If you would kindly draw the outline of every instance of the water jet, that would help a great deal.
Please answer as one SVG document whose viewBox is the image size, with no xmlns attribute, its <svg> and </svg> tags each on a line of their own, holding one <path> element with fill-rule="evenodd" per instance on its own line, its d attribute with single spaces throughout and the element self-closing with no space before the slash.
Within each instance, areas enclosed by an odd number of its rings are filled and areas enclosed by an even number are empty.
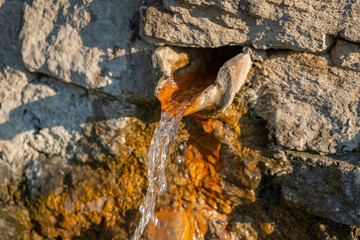
<svg viewBox="0 0 360 240">
<path fill-rule="evenodd" d="M 191 49 L 185 52 L 177 48 L 163 47 L 158 47 L 153 55 L 153 66 L 159 70 L 161 77 L 155 89 L 155 94 L 161 103 L 162 114 L 159 124 L 155 131 L 151 144 L 148 156 L 148 189 L 140 209 L 142 216 L 133 239 L 136 240 L 140 238 L 147 224 L 151 220 L 157 225 L 157 219 L 155 216 L 155 205 L 157 196 L 166 190 L 166 178 L 165 174 L 166 162 L 169 156 L 169 151 L 172 140 L 175 138 L 182 117 L 188 115 L 201 111 L 207 114 L 215 114 L 223 112 L 232 102 L 236 94 L 244 83 L 252 63 L 249 55 L 242 53 L 236 55 L 221 65 L 221 59 L 213 58 L 209 52 L 203 49 Z"/>
</svg>

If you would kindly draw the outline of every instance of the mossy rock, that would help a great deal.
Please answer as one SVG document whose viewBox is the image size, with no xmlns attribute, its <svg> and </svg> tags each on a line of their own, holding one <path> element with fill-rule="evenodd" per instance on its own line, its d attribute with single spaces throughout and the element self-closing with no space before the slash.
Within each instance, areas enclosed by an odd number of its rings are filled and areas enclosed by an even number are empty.
<svg viewBox="0 0 360 240">
<path fill-rule="evenodd" d="M 30 234 L 31 222 L 27 211 L 24 207 L 16 205 L 4 206 L 6 205 L 0 205 L 0 235 L 2 240 L 25 240 L 30 239 Z"/>
</svg>

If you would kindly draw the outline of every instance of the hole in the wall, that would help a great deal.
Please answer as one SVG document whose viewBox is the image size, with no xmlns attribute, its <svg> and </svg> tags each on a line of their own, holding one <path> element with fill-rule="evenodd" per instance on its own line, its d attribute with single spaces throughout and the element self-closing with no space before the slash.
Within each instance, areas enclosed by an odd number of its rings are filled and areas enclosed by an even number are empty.
<svg viewBox="0 0 360 240">
<path fill-rule="evenodd" d="M 207 53 L 213 57 L 212 59 L 216 67 L 220 68 L 220 66 L 228 60 L 234 57 L 238 54 L 242 52 L 243 48 L 242 46 L 222 46 L 224 47 L 214 48 L 204 48 L 204 51 L 209 52 Z"/>
<path fill-rule="evenodd" d="M 201 60 L 202 62 L 205 66 L 204 67 L 208 73 L 217 73 L 217 72 L 222 65 L 228 60 L 234 57 L 238 54 L 242 52 L 243 47 L 241 46 L 222 46 L 224 47 L 214 48 L 200 48 L 196 49 L 192 48 L 179 48 L 179 52 L 189 53 L 190 62 L 196 58 Z"/>
</svg>

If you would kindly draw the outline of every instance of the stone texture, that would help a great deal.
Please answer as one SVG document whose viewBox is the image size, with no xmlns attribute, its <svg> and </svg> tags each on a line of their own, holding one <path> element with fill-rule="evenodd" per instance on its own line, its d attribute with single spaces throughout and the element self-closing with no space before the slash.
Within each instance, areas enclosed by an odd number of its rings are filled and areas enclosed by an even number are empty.
<svg viewBox="0 0 360 240">
<path fill-rule="evenodd" d="M 140 1 L 128 1 L 120 4 L 116 1 L 109 0 L 104 2 L 92 1 L 73 1 L 65 0 L 53 2 L 41 0 L 36 0 L 25 4 L 23 21 L 24 22 L 21 33 L 22 45 L 22 59 L 27 69 L 32 72 L 40 72 L 55 77 L 64 81 L 73 83 L 89 89 L 99 89 L 114 96 L 123 97 L 127 95 L 136 95 L 140 98 L 151 98 L 154 81 L 151 74 L 150 47 L 139 40 L 137 31 L 138 25 L 137 11 Z"/>
<path fill-rule="evenodd" d="M 1 159 L 3 164 L 7 165 L 11 172 L 11 179 L 21 181 L 22 169 L 31 159 L 39 157 L 39 153 L 69 157 L 73 156 L 80 150 L 75 146 L 82 134 L 82 126 L 86 122 L 86 118 L 92 114 L 92 108 L 88 97 L 85 90 L 74 87 L 69 87 L 64 84 L 49 78 L 43 77 L 38 79 L 33 76 L 27 77 L 26 73 L 6 67 L 3 71 L 1 76 L 4 76 L 0 93 L 4 93 L 3 106 L 0 111 L 2 115 L 0 126 L 0 145 Z"/>
<path fill-rule="evenodd" d="M 255 73 L 252 81 L 254 98 L 252 103 L 258 114 L 267 121 L 271 133 L 274 137 L 277 144 L 283 147 L 300 151 L 314 151 L 320 153 L 343 153 L 357 149 L 360 142 L 360 120 L 359 81 L 360 77 L 359 72 L 331 66 L 331 58 L 328 54 L 318 55 L 285 51 L 269 54 L 259 66 L 259 70 Z"/>
<path fill-rule="evenodd" d="M 28 148 L 22 145 L 25 135 L 14 137 L 13 141 L 9 141 L 8 137 L 12 132 L 16 132 L 21 126 L 18 125 L 21 119 L 12 119 L 12 122 L 4 125 L 9 119 L 9 113 L 15 108 L 21 106 L 21 92 L 28 82 L 28 78 L 31 78 L 30 74 L 24 72 L 21 68 L 21 55 L 20 50 L 21 44 L 18 37 L 21 26 L 22 19 L 21 14 L 22 13 L 23 1 L 0 1 L 0 27 L 2 30 L 0 34 L 0 121 L 0 163 L 1 167 L 0 184 L 0 193 L 2 201 L 6 202 L 10 200 L 15 191 L 16 187 L 8 187 L 21 181 L 22 169 L 31 156 L 27 157 Z M 23 146 L 21 150 L 17 149 L 18 146 Z"/>
<path fill-rule="evenodd" d="M 328 48 L 332 43 L 332 37 L 339 35 L 350 41 L 360 42 L 360 31 L 359 27 L 360 5 L 357 1 L 330 1 L 326 2 L 320 1 L 300 1 L 296 0 L 286 1 L 263 0 L 229 1 L 201 0 L 191 0 L 183 1 L 173 0 L 161 1 L 151 0 L 143 7 L 143 24 L 142 35 L 151 42 L 158 45 L 169 44 L 178 46 L 199 47 L 217 47 L 227 45 L 251 45 L 258 49 L 280 48 L 318 52 Z"/>
<path fill-rule="evenodd" d="M 269 131 L 269 141 L 275 141 L 275 149 L 290 149 L 295 151 L 281 151 L 273 156 L 286 161 L 287 165 L 276 174 L 278 183 L 281 187 L 283 196 L 290 206 L 302 207 L 312 214 L 328 218 L 339 223 L 359 226 L 359 186 L 358 182 L 359 162 L 358 152 L 360 143 L 359 132 L 360 103 L 358 86 L 359 72 L 346 66 L 339 67 L 332 65 L 333 60 L 347 63 L 346 59 L 326 53 L 319 55 L 286 51 L 253 51 L 253 58 L 258 61 L 255 65 L 255 71 L 249 88 L 246 93 L 252 106 L 259 116 L 266 120 Z M 342 41 L 333 48 L 337 52 L 346 46 L 353 51 L 352 44 Z M 341 156 L 321 156 L 325 154 L 338 154 Z M 356 152 L 352 154 L 340 155 L 347 152 Z"/>
<path fill-rule="evenodd" d="M 140 1 L 61 0 L 57 1 L 31 0 L 0 0 L 0 203 L 0 234 L 5 239 L 43 239 L 70 238 L 89 239 L 129 239 L 136 224 L 138 208 L 146 188 L 146 155 L 159 114 L 159 107 L 152 94 L 158 76 L 151 66 L 151 54 L 156 45 L 166 44 L 199 48 L 229 45 L 245 45 L 254 62 L 252 73 L 231 106 L 222 114 L 208 118 L 198 115 L 185 117 L 173 148 L 168 170 L 169 191 L 159 198 L 158 207 L 176 215 L 176 209 L 186 209 L 189 216 L 184 221 L 198 222 L 206 238 L 223 240 L 227 233 L 233 239 L 358 239 L 360 235 L 359 224 L 359 83 L 359 3 L 355 1 L 240 1 L 187 0 L 148 1 L 139 15 Z M 213 50 L 205 49 L 208 62 L 219 56 L 231 58 L 240 52 L 239 48 L 226 48 L 231 54 L 214 54 Z M 139 29 L 151 45 L 145 43 L 138 33 Z M 193 154 L 193 158 L 184 159 L 184 154 Z M 218 48 L 217 53 L 225 52 L 225 48 Z M 189 49 L 177 48 L 180 53 Z"/>
<path fill-rule="evenodd" d="M 41 239 L 45 236 L 67 236 L 88 227 L 91 212 L 102 212 L 92 221 L 100 225 L 101 215 L 112 211 L 104 208 L 100 201 L 113 201 L 112 197 L 104 199 L 92 195 L 79 200 L 80 193 L 93 188 L 95 192 L 99 192 L 98 186 L 106 189 L 105 185 L 115 189 L 119 187 L 118 182 L 101 184 L 100 177 L 93 181 L 94 176 L 109 176 L 108 173 L 92 171 L 88 164 L 94 167 L 123 153 L 133 153 L 137 151 L 146 151 L 146 145 L 130 147 L 124 143 L 129 137 L 124 129 L 134 127 L 132 116 L 143 118 L 142 113 L 148 111 L 145 102 L 140 113 L 136 106 L 126 101 L 127 98 L 151 100 L 153 88 L 151 84 L 152 74 L 148 73 L 150 61 L 148 53 L 149 48 L 136 37 L 136 19 L 137 3 L 132 2 L 126 12 L 129 19 L 125 18 L 115 24 L 114 28 L 122 27 L 127 34 L 134 37 L 131 47 L 121 34 L 113 37 L 119 37 L 122 49 L 113 50 L 120 56 L 113 55 L 114 61 L 112 67 L 120 72 L 117 81 L 119 89 L 112 85 L 108 91 L 94 87 L 100 78 L 92 78 L 89 86 L 72 80 L 82 81 L 87 78 L 80 75 L 66 79 L 49 71 L 38 71 L 31 73 L 23 65 L 22 48 L 27 44 L 19 38 L 19 33 L 24 38 L 28 22 L 33 17 L 37 19 L 37 24 L 30 23 L 33 32 L 51 26 L 44 20 L 49 16 L 37 13 L 32 16 L 28 6 L 37 3 L 28 1 L 24 9 L 24 1 L 2 1 L 0 5 L 1 28 L 0 64 L 0 201 L 6 205 L 13 204 L 17 206 L 23 204 L 24 198 L 31 201 L 29 210 L 34 209 L 30 214 L 31 220 L 40 225 L 32 226 L 29 219 L 27 232 L 31 230 L 31 239 Z M 60 199 L 66 199 L 70 196 L 74 199 L 70 204 L 80 204 L 87 212 L 83 215 L 74 210 L 70 213 L 82 217 L 83 221 L 70 222 L 66 231 L 51 228 L 43 230 L 49 223 L 52 228 L 54 216 L 61 218 L 59 209 L 60 203 L 51 202 L 52 196 L 62 194 Z M 135 189 L 133 199 L 127 198 L 119 202 L 119 207 L 112 210 L 116 213 L 138 207 L 141 182 L 135 179 L 144 178 L 144 174 L 134 173 L 133 180 L 139 186 L 133 186 L 125 179 L 119 181 L 127 184 L 124 188 L 127 193 L 119 192 L 118 200 Z M 92 61 L 86 51 L 79 50 L 73 51 L 72 44 L 68 42 L 64 45 L 57 45 L 57 49 L 63 51 L 62 55 L 49 45 L 56 53 L 48 52 L 51 56 L 44 57 L 57 66 L 70 64 L 67 60 L 61 59 L 59 65 L 52 57 L 60 56 L 69 59 Z M 28 239 L 22 237 L 22 226 L 18 224 L 16 219 L 25 219 L 28 215 L 20 213 L 15 220 L 4 213 L 1 217 L 0 231 L 5 239 Z M 71 177 L 77 185 L 84 171 L 90 174 L 81 181 L 89 181 L 85 190 L 81 186 L 69 193 L 66 185 Z M 28 50 L 39 51 L 28 58 L 35 58 L 44 53 L 39 47 L 30 44 Z M 51 12 L 51 8 L 41 8 L 49 3 L 45 1 L 36 6 L 48 13 Z M 28 38 L 30 42 L 38 37 L 44 37 L 41 31 Z M 108 39 L 111 34 L 105 35 L 96 35 L 113 43 L 116 39 Z M 84 75 L 90 76 L 92 69 L 80 69 Z M 86 240 L 95 234 L 81 232 Z M 66 41 L 66 36 L 77 36 L 65 32 L 61 41 Z M 42 204 L 49 203 L 54 207 L 49 210 Z M 69 69 L 57 69 L 59 74 L 63 74 Z M 128 200 L 134 204 L 123 210 Z M 128 174 L 121 170 L 123 178 L 128 178 Z M 107 3 L 108 9 L 115 11 L 117 10 Z M 127 160 L 127 164 L 133 164 L 135 160 Z M 111 237 L 110 230 L 102 230 Z M 85 164 L 83 168 L 72 165 Z M 61 24 L 57 23 L 52 27 L 58 28 Z M 53 12 L 54 17 L 58 17 L 58 12 Z M 94 42 L 100 40 L 89 37 Z M 136 159 L 145 159 L 143 152 L 143 156 Z M 95 48 L 98 44 L 93 42 Z M 71 53 L 77 55 L 71 57 Z M 148 134 L 148 142 L 151 134 Z M 147 121 L 152 119 L 148 116 Z"/>
<path fill-rule="evenodd" d="M 0 16 L 2 20 L 0 23 L 0 26 L 2 30 L 0 34 L 0 40 L 2 44 L 0 46 L 0 61 L 1 67 L 8 65 L 15 66 L 13 65 L 19 66 L 21 63 L 21 54 L 19 50 L 21 45 L 18 36 L 20 29 L 21 31 L 22 17 L 22 11 L 24 0 L 7 1 L 3 0 L 0 3 Z"/>
<path fill-rule="evenodd" d="M 63 164 L 67 164 L 68 160 L 76 156 L 86 162 L 89 156 L 82 147 L 83 129 L 86 124 L 98 121 L 109 120 L 115 129 L 124 124 L 124 119 L 116 120 L 120 117 L 136 115 L 135 105 L 125 102 L 127 98 L 148 100 L 152 98 L 152 75 L 148 73 L 150 65 L 149 47 L 140 41 L 137 35 L 137 11 L 139 2 L 130 2 L 127 9 L 116 8 L 117 4 L 110 3 L 102 4 L 88 2 L 94 9 L 82 2 L 59 1 L 55 3 L 36 1 L 25 1 L 2 1 L 0 6 L 1 28 L 0 39 L 2 43 L 0 47 L 0 161 L 2 168 L 0 182 L 1 188 L 0 193 L 4 201 L 10 201 L 13 194 L 8 188 L 20 183 L 26 165 L 31 161 L 36 161 L 43 154 L 60 156 Z M 100 69 L 114 69 L 119 72 L 115 77 L 114 84 L 106 90 L 98 88 L 99 84 L 110 81 L 93 74 L 94 67 Z M 105 60 L 94 55 L 98 51 L 110 51 Z M 118 11 L 127 13 L 120 18 L 115 17 Z M 89 20 L 89 15 L 92 11 L 93 22 Z M 97 60 L 105 64 L 99 68 Z M 103 92 L 111 92 L 115 96 L 103 94 Z M 47 70 L 48 62 L 53 72 Z M 94 14 L 100 14 L 98 20 Z M 83 41 L 92 46 L 83 45 Z M 98 153 L 91 159 L 97 159 Z M 40 63 L 46 58 L 46 63 Z M 43 67 L 38 72 L 37 67 Z M 37 72 L 31 74 L 28 70 Z M 48 44 L 50 40 L 54 45 Z M 25 70 L 23 63 L 27 66 Z M 50 77 L 43 74 L 57 77 Z"/>
<path fill-rule="evenodd" d="M 331 50 L 331 55 L 333 59 L 332 59 L 334 64 L 340 67 L 350 69 L 356 71 L 360 71 L 360 45 L 341 40 L 337 40 L 335 47 Z"/>
<path fill-rule="evenodd" d="M 277 181 L 281 185 L 284 198 L 293 206 L 304 207 L 310 212 L 320 216 L 326 217 L 344 224 L 360 226 L 360 166 L 359 162 L 360 158 L 359 153 L 349 154 L 341 156 L 321 156 L 307 153 L 287 152 L 286 154 L 290 165 L 287 169 L 276 174 L 278 177 Z"/>
<path fill-rule="evenodd" d="M 19 239 L 30 240 L 30 234 L 31 224 L 28 212 L 26 208 L 22 206 L 13 206 L 15 205 L 8 206 L 0 205 L 0 229 L 1 239 L 6 240 L 15 240 Z"/>
<path fill-rule="evenodd" d="M 27 134 L 18 134 L 23 132 L 22 129 L 26 123 L 22 118 L 24 108 L 15 114 L 13 109 L 18 109 L 22 104 L 22 89 L 24 89 L 28 83 L 28 79 L 26 73 L 14 69 L 9 66 L 4 67 L 0 67 L 0 94 L 1 98 L 0 105 L 0 160 L 3 174 L 1 174 L 0 181 L 1 188 L 0 192 L 4 200 L 9 200 L 10 197 L 6 190 L 6 186 L 17 182 L 21 181 L 22 169 L 35 153 L 26 143 L 25 145 Z M 33 123 L 28 123 L 31 127 Z"/>
</svg>

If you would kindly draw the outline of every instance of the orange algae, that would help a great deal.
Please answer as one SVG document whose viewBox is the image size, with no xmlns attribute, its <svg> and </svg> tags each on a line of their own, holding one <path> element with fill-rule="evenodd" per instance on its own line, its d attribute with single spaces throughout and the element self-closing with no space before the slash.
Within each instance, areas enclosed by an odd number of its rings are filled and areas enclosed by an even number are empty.
<svg viewBox="0 0 360 240">
<path fill-rule="evenodd" d="M 173 114 L 182 110 L 184 111 L 184 116 L 188 115 L 194 112 L 197 107 L 199 99 L 200 94 L 210 85 L 215 81 L 216 76 L 216 72 L 213 70 L 207 71 L 201 67 L 198 69 L 186 69 L 184 70 L 180 69 L 175 72 L 173 77 L 169 78 L 165 84 L 157 93 L 157 97 L 161 103 L 162 109 L 163 112 L 167 112 Z"/>
<path fill-rule="evenodd" d="M 221 239 L 227 239 L 228 235 L 225 229 L 226 225 L 226 215 L 231 212 L 230 202 L 222 193 L 221 185 L 222 179 L 218 173 L 223 167 L 220 160 L 220 151 L 221 147 L 220 143 L 210 136 L 214 128 L 219 121 L 207 118 L 200 118 L 201 125 L 204 127 L 201 133 L 196 133 L 194 138 L 190 139 L 189 145 L 184 154 L 186 168 L 187 170 L 177 177 L 173 178 L 174 182 L 179 184 L 175 193 L 173 186 L 170 194 L 173 196 L 172 207 L 161 208 L 156 214 L 160 227 L 159 228 L 152 224 L 148 225 L 147 237 L 150 239 L 162 239 L 160 236 L 168 236 L 163 239 L 202 239 L 211 232 L 221 236 Z M 196 111 L 200 98 L 201 93 L 210 85 L 215 81 L 218 68 L 214 66 L 205 68 L 203 62 L 177 69 L 174 73 L 156 93 L 157 97 L 161 103 L 162 112 L 172 115 L 177 115 L 181 117 L 192 113 Z M 173 220 L 176 216 L 180 219 L 178 222 Z M 204 142 L 209 143 L 204 146 Z M 212 230 L 209 231 L 209 225 Z"/>
<path fill-rule="evenodd" d="M 233 211 L 240 208 L 252 208 L 258 204 L 254 190 L 260 185 L 262 162 L 270 164 L 271 160 L 262 154 L 268 155 L 263 150 L 254 148 L 255 144 L 263 145 L 262 141 L 266 141 L 266 132 L 257 126 L 263 122 L 254 124 L 246 108 L 242 109 L 230 109 L 232 114 L 220 115 L 215 119 L 202 116 L 199 112 L 186 119 L 186 126 L 181 131 L 181 135 L 187 135 L 185 146 L 182 156 L 182 163 L 170 178 L 174 184 L 170 185 L 168 198 L 158 212 L 162 213 L 159 218 L 160 232 L 173 232 L 177 231 L 189 233 L 185 239 L 229 239 L 229 232 L 236 232 L 233 223 Z M 257 235 L 261 233 L 264 237 L 273 233 L 275 227 L 274 222 L 261 219 L 263 213 L 259 209 L 255 214 L 258 226 L 254 231 L 252 224 L 247 227 Z M 177 214 L 181 212 L 181 222 L 186 222 L 182 225 L 167 224 L 167 220 L 172 221 L 170 216 Z M 155 225 L 149 225 L 147 233 L 149 234 L 155 231 Z M 237 185 L 238 186 L 229 186 L 229 180 Z M 241 229 L 245 231 L 246 226 L 242 224 Z M 225 149 L 231 146 L 231 153 Z M 229 131 L 228 127 L 232 128 L 233 132 Z M 226 174 L 226 180 L 223 179 Z"/>
<path fill-rule="evenodd" d="M 194 239 L 190 237 L 195 234 L 195 230 L 193 227 L 191 216 L 185 211 L 174 211 L 173 209 L 163 208 L 155 214 L 159 222 L 158 226 L 154 226 L 154 224 L 150 222 L 149 226 L 153 231 L 149 232 L 147 236 L 148 240 L 166 240 L 170 239 L 175 240 Z"/>
<path fill-rule="evenodd" d="M 227 215 L 232 212 L 231 202 L 223 191 L 223 180 L 219 173 L 224 169 L 220 156 L 221 146 L 220 142 L 214 138 L 213 133 L 220 121 L 215 119 L 198 117 L 196 120 L 198 128 L 190 132 L 190 138 L 188 142 L 188 146 L 183 155 L 184 162 L 182 171 L 175 175 L 172 180 L 175 184 L 170 186 L 169 193 L 171 197 L 169 205 L 161 208 L 156 214 L 159 221 L 158 227 L 149 224 L 147 235 L 148 239 L 163 239 L 159 236 L 167 236 L 164 239 L 203 239 L 207 237 L 215 236 L 220 239 L 229 239 L 229 235 L 226 230 L 227 222 Z M 173 220 L 174 216 L 178 216 L 178 222 Z M 182 235 L 182 238 L 177 237 Z"/>
<path fill-rule="evenodd" d="M 156 214 L 161 227 L 157 228 L 153 224 L 148 226 L 147 235 L 149 239 L 161 239 L 161 235 L 167 236 L 166 239 L 202 239 L 207 238 L 228 239 L 229 235 L 226 229 L 227 224 L 227 216 L 231 214 L 233 207 L 229 196 L 223 191 L 225 184 L 220 174 L 224 169 L 224 165 L 220 155 L 222 146 L 217 137 L 219 129 L 223 129 L 221 121 L 196 114 L 193 121 L 199 130 L 190 131 L 190 138 L 182 158 L 184 158 L 184 169 L 171 180 L 177 185 L 171 185 L 168 193 L 172 196 L 170 202 L 166 207 L 162 207 Z M 198 108 L 202 92 L 215 81 L 218 68 L 216 64 L 208 64 L 206 68 L 204 63 L 199 63 L 175 70 L 172 77 L 168 78 L 161 88 L 157 90 L 156 95 L 160 101 L 162 112 L 184 116 L 194 113 Z M 239 194 L 251 202 L 255 201 L 255 192 L 248 189 L 238 191 Z M 226 122 L 234 122 L 233 126 L 236 133 L 240 136 L 240 129 L 236 123 L 239 119 L 235 117 Z M 246 166 L 245 170 L 249 170 L 248 167 L 256 169 L 258 161 L 255 161 L 252 167 Z M 174 216 L 178 216 L 180 222 L 174 222 Z M 173 237 L 180 234 L 182 238 Z"/>
<path fill-rule="evenodd" d="M 124 167 L 120 165 L 109 166 L 113 171 L 108 171 L 101 168 L 97 169 L 92 169 L 87 166 L 78 166 L 73 169 L 73 176 L 78 179 L 79 183 L 72 188 L 58 195 L 52 193 L 47 196 L 42 196 L 29 205 L 30 214 L 33 220 L 38 223 L 41 228 L 37 230 L 41 235 L 53 239 L 61 237 L 63 239 L 72 239 L 72 237 L 79 237 L 82 239 L 92 239 L 90 236 L 93 231 L 100 231 L 105 235 L 111 232 L 118 232 L 122 231 L 119 226 L 125 223 L 126 214 L 130 210 L 138 207 L 140 200 L 137 196 L 141 193 L 143 179 L 139 179 L 141 169 L 135 158 L 131 160 L 127 159 L 134 167 L 128 166 Z M 123 239 L 127 239 L 126 235 Z"/>
<path fill-rule="evenodd" d="M 310 239 L 306 233 L 315 226 L 309 216 L 295 212 L 292 216 L 285 208 L 271 206 L 270 213 L 265 211 L 260 202 L 256 200 L 254 189 L 259 185 L 260 177 L 259 162 L 266 162 L 259 149 L 267 139 L 265 134 L 256 134 L 261 128 L 253 124 L 254 120 L 244 116 L 247 110 L 238 107 L 230 106 L 230 114 L 216 116 L 235 132 L 234 142 L 230 145 L 236 149 L 236 156 L 231 157 L 231 165 L 225 166 L 226 157 L 221 152 L 221 144 L 217 135 L 232 134 L 222 130 L 221 121 L 197 115 L 191 118 L 195 127 L 189 130 L 190 136 L 187 147 L 184 153 L 184 161 L 182 170 L 171 180 L 174 184 L 168 187 L 171 198 L 166 206 L 161 207 L 156 214 L 159 221 L 158 227 L 149 223 L 148 239 L 166 239 L 227 239 L 227 230 L 233 234 L 237 232 L 246 239 L 268 238 L 273 239 L 284 239 L 283 235 L 279 235 L 279 229 L 292 239 Z M 83 239 L 98 239 L 97 234 L 105 232 L 110 232 L 102 239 L 114 239 L 112 234 L 116 233 L 118 239 L 129 239 L 128 231 L 135 226 L 124 223 L 133 221 L 128 214 L 138 208 L 141 199 L 138 197 L 145 185 L 146 179 L 144 175 L 143 162 L 137 162 L 145 157 L 145 153 L 148 148 L 153 130 L 142 125 L 126 136 L 126 143 L 118 146 L 117 152 L 128 152 L 132 155 L 125 158 L 110 158 L 105 162 L 111 172 L 115 169 L 120 169 L 113 173 L 99 169 L 89 169 L 84 166 L 77 170 L 81 176 L 86 173 L 86 177 L 69 192 L 58 195 L 51 194 L 43 197 L 38 205 L 34 203 L 30 207 L 33 221 L 40 225 L 39 233 L 52 239 L 58 238 L 69 239 L 79 236 Z M 236 222 L 231 220 L 230 212 L 236 208 L 238 203 L 226 195 L 229 189 L 224 190 L 224 182 L 221 173 L 225 170 L 233 173 L 233 181 L 242 188 L 236 188 L 236 196 L 246 203 L 241 208 L 251 212 L 245 222 Z M 101 211 L 88 210 L 105 195 L 106 200 Z M 116 144 L 115 140 L 109 139 L 109 143 Z M 75 206 L 69 208 L 69 202 Z M 299 227 L 298 222 L 303 222 Z"/>
</svg>

